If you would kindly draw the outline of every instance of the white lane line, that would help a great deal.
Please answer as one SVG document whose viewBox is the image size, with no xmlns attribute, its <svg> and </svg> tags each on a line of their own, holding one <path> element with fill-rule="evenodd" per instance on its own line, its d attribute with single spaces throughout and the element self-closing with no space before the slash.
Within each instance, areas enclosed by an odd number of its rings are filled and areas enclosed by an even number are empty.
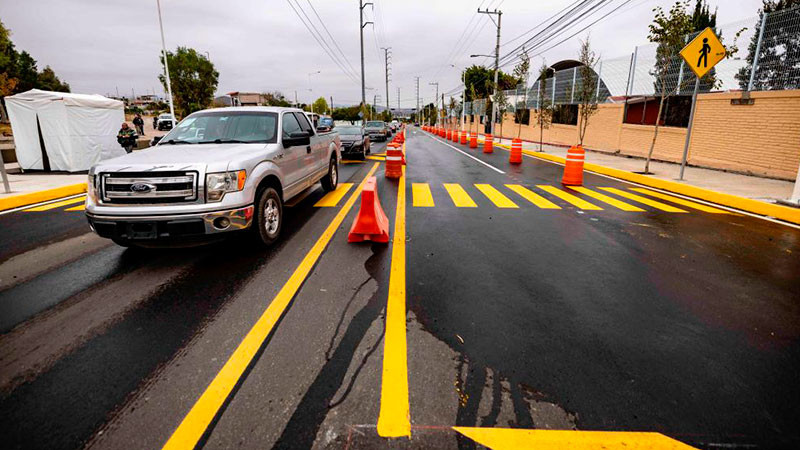
<svg viewBox="0 0 800 450">
<path fill-rule="evenodd" d="M 665 190 L 618 178 L 615 177 L 586 170 L 588 172 L 594 175 L 610 179 L 619 182 L 625 183 L 639 187 L 641 187 L 669 195 L 681 198 L 736 213 L 756 218 L 797 229 L 800 229 L 800 225 L 798 225 L 772 218 L 772 217 L 760 215 L 714 203 Z M 563 166 L 564 164 L 530 155 L 523 153 L 523 155 L 535 160 L 550 163 L 556 165 Z"/>
<path fill-rule="evenodd" d="M 451 145 L 446 142 L 429 135 L 426 133 L 424 135 L 447 146 L 468 157 L 501 174 L 507 173 L 477 158 Z"/>
<path fill-rule="evenodd" d="M 0 215 L 3 215 L 27 209 L 45 205 L 74 198 L 80 197 L 86 195 L 86 193 L 80 193 L 82 194 L 77 194 L 60 198 L 22 206 L 7 210 L 0 211 Z"/>
</svg>

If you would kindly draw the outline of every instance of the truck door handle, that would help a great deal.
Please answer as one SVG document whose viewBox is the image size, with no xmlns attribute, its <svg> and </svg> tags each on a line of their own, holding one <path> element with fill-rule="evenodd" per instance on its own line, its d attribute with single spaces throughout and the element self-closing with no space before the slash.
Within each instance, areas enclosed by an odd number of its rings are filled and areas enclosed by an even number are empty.
<svg viewBox="0 0 800 450">
<path fill-rule="evenodd" d="M 307 146 L 307 153 L 311 153 L 311 146 Z"/>
</svg>

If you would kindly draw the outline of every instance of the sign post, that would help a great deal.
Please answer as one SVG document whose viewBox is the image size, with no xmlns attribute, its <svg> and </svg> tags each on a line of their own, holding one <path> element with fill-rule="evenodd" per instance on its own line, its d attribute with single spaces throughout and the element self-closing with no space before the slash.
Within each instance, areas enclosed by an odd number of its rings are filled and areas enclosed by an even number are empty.
<svg viewBox="0 0 800 450">
<path fill-rule="evenodd" d="M 687 161 L 693 123 L 696 107 L 697 96 L 700 84 L 700 79 L 705 75 L 718 63 L 727 56 L 726 50 L 712 29 L 708 27 L 699 34 L 681 50 L 680 54 L 686 63 L 696 75 L 696 79 L 692 99 L 692 103 L 685 144 L 681 164 L 679 179 L 683 181 L 685 166 Z"/>
</svg>

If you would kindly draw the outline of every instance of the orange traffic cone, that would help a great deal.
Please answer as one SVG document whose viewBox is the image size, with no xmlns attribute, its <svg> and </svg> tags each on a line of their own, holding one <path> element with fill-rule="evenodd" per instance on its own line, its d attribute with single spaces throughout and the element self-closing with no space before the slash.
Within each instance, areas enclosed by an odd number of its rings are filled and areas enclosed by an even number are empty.
<svg viewBox="0 0 800 450">
<path fill-rule="evenodd" d="M 469 148 L 475 149 L 478 145 L 477 134 L 476 132 L 474 133 L 470 133 L 469 146 Z"/>
<path fill-rule="evenodd" d="M 389 221 L 381 206 L 377 192 L 377 180 L 375 176 L 371 176 L 366 182 L 361 194 L 361 203 L 359 212 L 348 235 L 348 242 L 356 242 L 369 241 L 381 243 L 388 243 L 389 239 Z"/>
<path fill-rule="evenodd" d="M 585 152 L 582 146 L 573 146 L 568 150 L 566 160 L 562 182 L 562 184 L 570 186 L 581 186 L 583 179 L 583 169 L 585 156 Z"/>
<path fill-rule="evenodd" d="M 521 139 L 516 138 L 512 140 L 512 144 L 511 149 L 509 161 L 510 164 L 521 164 L 522 160 L 522 143 Z"/>
<path fill-rule="evenodd" d="M 483 153 L 493 153 L 493 137 L 490 133 L 485 135 L 485 140 L 484 144 Z"/>
</svg>

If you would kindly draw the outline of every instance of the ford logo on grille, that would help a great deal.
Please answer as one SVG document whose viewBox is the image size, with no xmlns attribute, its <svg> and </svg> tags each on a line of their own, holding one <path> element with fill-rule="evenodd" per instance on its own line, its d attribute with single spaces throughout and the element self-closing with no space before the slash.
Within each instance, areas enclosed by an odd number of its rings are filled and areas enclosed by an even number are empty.
<svg viewBox="0 0 800 450">
<path fill-rule="evenodd" d="M 156 190 L 156 186 L 151 184 L 145 183 L 135 183 L 130 186 L 130 190 L 135 193 L 147 193 Z"/>
</svg>

